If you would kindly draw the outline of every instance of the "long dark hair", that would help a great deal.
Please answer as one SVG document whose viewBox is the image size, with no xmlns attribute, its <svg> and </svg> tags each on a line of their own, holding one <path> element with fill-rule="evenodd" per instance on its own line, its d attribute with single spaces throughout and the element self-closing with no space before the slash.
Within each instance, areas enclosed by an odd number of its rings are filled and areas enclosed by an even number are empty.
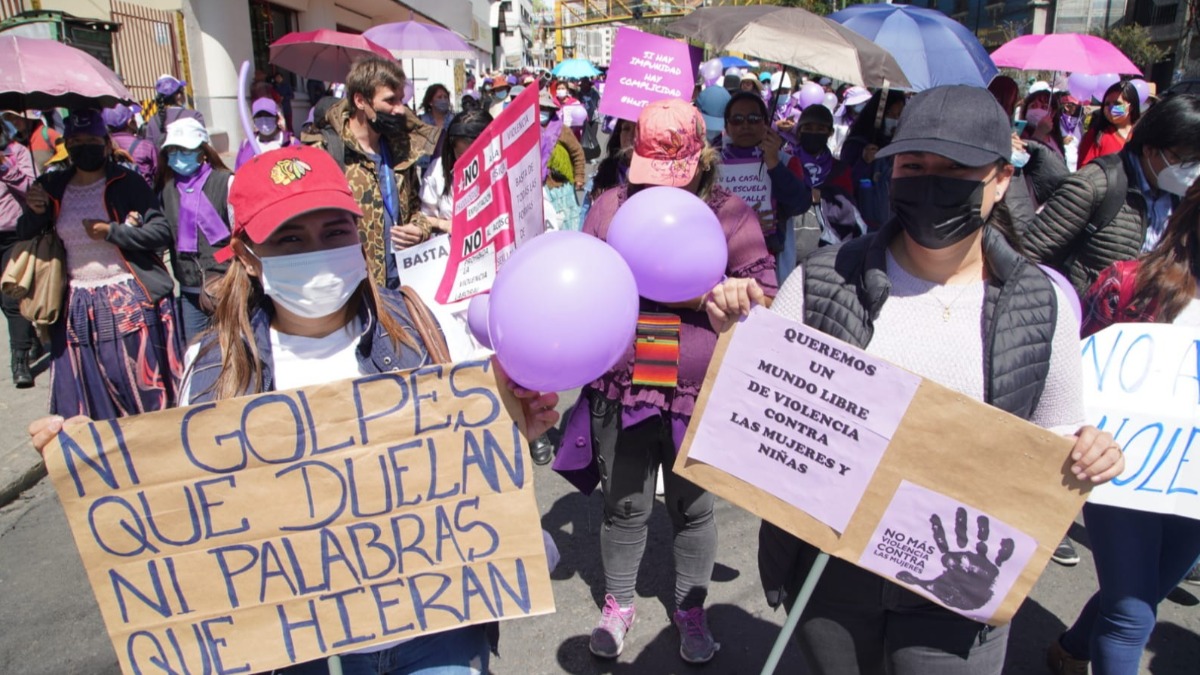
<svg viewBox="0 0 1200 675">
<path fill-rule="evenodd" d="M 881 91 L 876 91 L 856 118 L 848 133 L 848 137 L 863 139 L 864 144 L 873 144 L 883 148 L 890 142 L 891 136 L 886 135 L 881 127 L 876 130 L 875 125 L 880 103 Z M 887 97 L 884 110 L 897 103 L 904 103 L 907 95 L 902 91 L 890 90 Z"/>
<path fill-rule="evenodd" d="M 1091 122 L 1091 128 L 1096 130 L 1094 133 L 1098 134 L 1117 128 L 1104 114 L 1105 106 L 1104 102 L 1112 93 L 1118 93 L 1128 103 L 1130 124 L 1135 126 L 1141 117 L 1140 94 L 1130 81 L 1121 81 L 1109 86 L 1101 100 L 1101 106 L 1093 115 Z"/>
<path fill-rule="evenodd" d="M 631 159 L 630 153 L 623 152 L 620 143 L 622 125 L 636 125 L 634 121 L 619 119 L 606 145 L 606 156 L 600 163 L 594 176 L 591 195 L 593 199 L 607 190 L 619 185 L 621 181 L 621 166 L 628 166 Z"/>
<path fill-rule="evenodd" d="M 458 138 L 464 138 L 474 141 L 494 119 L 488 112 L 481 109 L 471 109 L 459 113 L 452 118 L 447 130 L 446 142 L 442 151 L 441 162 L 444 180 L 443 195 L 451 194 L 453 183 L 453 167 L 458 158 L 454 148 L 454 141 Z"/>
<path fill-rule="evenodd" d="M 1177 208 L 1173 212 L 1159 242 L 1139 261 L 1131 307 L 1140 312 L 1153 311 L 1156 321 L 1165 323 L 1173 321 L 1195 296 L 1200 270 L 1200 181 L 1192 184 Z"/>
</svg>

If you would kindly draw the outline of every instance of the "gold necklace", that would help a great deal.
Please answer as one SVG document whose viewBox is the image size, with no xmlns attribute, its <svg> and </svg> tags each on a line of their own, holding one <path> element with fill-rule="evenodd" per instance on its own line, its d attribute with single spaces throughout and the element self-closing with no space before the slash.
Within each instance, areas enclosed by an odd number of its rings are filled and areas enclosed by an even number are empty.
<svg viewBox="0 0 1200 675">
<path fill-rule="evenodd" d="M 943 322 L 948 323 L 952 314 L 951 309 L 958 300 L 962 298 L 966 291 L 972 287 L 972 283 L 962 284 L 962 288 L 950 303 L 943 302 L 933 291 L 935 287 L 931 288 L 928 296 L 933 298 L 943 310 L 942 316 Z"/>
</svg>

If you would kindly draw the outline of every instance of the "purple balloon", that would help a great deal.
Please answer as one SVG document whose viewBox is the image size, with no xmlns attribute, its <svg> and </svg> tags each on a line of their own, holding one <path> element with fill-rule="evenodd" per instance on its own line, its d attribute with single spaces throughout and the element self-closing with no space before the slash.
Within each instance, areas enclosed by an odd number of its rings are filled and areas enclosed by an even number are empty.
<svg viewBox="0 0 1200 675">
<path fill-rule="evenodd" d="M 699 71 L 705 82 L 714 82 L 720 78 L 722 74 L 722 67 L 719 59 L 712 59 L 701 64 Z"/>
<path fill-rule="evenodd" d="M 1131 84 L 1139 92 L 1139 100 L 1142 110 L 1144 110 L 1146 102 L 1151 93 L 1149 84 L 1141 78 L 1131 80 Z"/>
<path fill-rule="evenodd" d="M 696 299 L 712 290 L 724 277 L 728 259 L 728 249 L 725 234 L 714 212 L 702 199 L 682 189 L 671 187 L 654 187 L 640 191 L 624 203 L 614 216 L 606 240 L 627 262 L 637 282 L 637 290 L 641 296 L 658 302 L 673 303 Z"/>
<path fill-rule="evenodd" d="M 1067 87 L 1072 96 L 1079 100 L 1083 105 L 1089 102 L 1096 87 L 1096 76 L 1079 73 L 1073 73 L 1067 79 Z"/>
<path fill-rule="evenodd" d="M 812 105 L 818 105 L 823 103 L 826 92 L 822 86 L 814 82 L 808 82 L 803 85 L 799 92 L 799 101 L 802 108 L 806 108 Z"/>
<path fill-rule="evenodd" d="M 522 245 L 501 268 L 490 293 L 488 318 L 489 332 L 499 362 L 509 376 L 524 388 L 544 392 L 570 390 L 596 380 L 622 359 L 633 344 L 639 308 L 636 282 L 627 264 L 613 248 L 597 238 L 577 231 L 556 231 L 540 235 Z"/>
<path fill-rule="evenodd" d="M 838 104 L 838 100 L 836 95 L 832 93 L 826 93 L 822 100 L 822 104 L 832 112 L 836 111 Z"/>
<path fill-rule="evenodd" d="M 1079 296 L 1071 283 L 1058 271 L 1046 265 L 1039 264 L 1038 267 L 1048 276 L 1051 281 L 1061 289 L 1066 297 L 1079 326 L 1082 327 L 1083 315 L 1081 303 Z"/>
<path fill-rule="evenodd" d="M 1110 87 L 1120 81 L 1120 76 L 1113 73 L 1101 74 L 1096 76 L 1096 84 L 1092 95 L 1095 100 L 1102 103 L 1106 92 Z"/>
<path fill-rule="evenodd" d="M 468 327 L 477 342 L 488 349 L 493 349 L 490 337 L 488 324 L 489 306 L 489 295 L 485 293 L 472 297 L 468 305 L 467 312 L 467 321 Z"/>
</svg>

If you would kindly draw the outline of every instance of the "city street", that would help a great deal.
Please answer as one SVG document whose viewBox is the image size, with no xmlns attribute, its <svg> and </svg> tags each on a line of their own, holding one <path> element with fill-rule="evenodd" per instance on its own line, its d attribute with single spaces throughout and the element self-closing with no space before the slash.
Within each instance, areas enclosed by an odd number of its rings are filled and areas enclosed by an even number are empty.
<svg viewBox="0 0 1200 675">
<path fill-rule="evenodd" d="M 498 675 L 709 672 L 724 675 L 758 673 L 785 616 L 768 608 L 759 589 L 756 563 L 758 520 L 728 503 L 718 502 L 720 548 L 709 599 L 710 624 L 723 649 L 706 668 L 689 668 L 677 656 L 678 639 L 668 617 L 672 589 L 669 524 L 664 507 L 656 510 L 638 589 L 638 619 L 628 638 L 625 653 L 615 662 L 598 661 L 587 652 L 587 637 L 597 617 L 603 594 L 598 532 L 602 520 L 599 494 L 584 498 L 547 467 L 537 467 L 536 480 L 543 527 L 552 534 L 563 556 L 553 581 L 557 613 L 503 624 L 499 658 L 493 659 L 491 670 Z M 108 674 L 119 670 L 61 509 L 48 479 L 42 481 L 0 512 L 0 673 L 19 675 Z M 1005 674 L 1017 675 L 1043 673 L 1042 649 L 1071 621 L 1096 585 L 1084 529 L 1071 528 L 1084 560 L 1073 570 L 1051 564 L 1014 622 Z M 1142 672 L 1158 675 L 1196 674 L 1200 654 L 1200 587 L 1186 585 L 1160 606 L 1160 622 L 1144 656 Z M 24 438 L 25 425 L 44 410 L 49 377 L 42 373 L 34 390 L 4 390 L 0 415 L 0 452 L 32 452 Z M 804 673 L 797 648 L 786 652 L 779 673 Z"/>
</svg>

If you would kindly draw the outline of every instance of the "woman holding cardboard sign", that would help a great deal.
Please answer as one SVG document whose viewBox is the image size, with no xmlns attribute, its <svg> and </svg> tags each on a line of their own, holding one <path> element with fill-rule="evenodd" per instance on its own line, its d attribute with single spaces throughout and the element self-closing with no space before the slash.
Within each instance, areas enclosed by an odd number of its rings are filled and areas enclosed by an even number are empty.
<svg viewBox="0 0 1200 675">
<path fill-rule="evenodd" d="M 375 373 L 413 368 L 448 358 L 440 330 L 417 297 L 377 288 L 369 276 L 355 220 L 361 214 L 340 168 L 326 152 L 305 146 L 277 150 L 254 157 L 241 169 L 229 195 L 237 219 L 229 246 L 217 253 L 218 260 L 230 261 L 212 326 L 191 349 L 182 401 L 192 404 L 323 383 Z M 473 675 L 487 672 L 489 656 L 487 628 L 476 625 L 371 648 L 341 656 L 343 674 L 422 673 Z M 537 438 L 557 420 L 556 394 L 541 395 L 509 385 L 525 407 L 526 432 Z M 35 448 L 42 450 L 62 427 L 62 418 L 43 418 L 29 427 Z M 327 673 L 325 661 L 294 665 L 284 673 Z"/>
<path fill-rule="evenodd" d="M 1089 664 L 1096 675 L 1136 675 L 1145 646 L 1156 624 L 1156 607 L 1187 574 L 1189 580 L 1198 578 L 1197 570 L 1187 573 L 1200 555 L 1200 521 L 1186 517 L 1090 503 L 1082 508 L 1095 559 L 1099 590 L 1087 603 L 1072 627 L 1048 647 L 1047 662 L 1053 672 L 1062 675 L 1087 674 Z M 1167 323 L 1200 328 L 1200 183 L 1193 183 L 1172 215 L 1158 244 L 1139 260 L 1117 262 L 1102 272 L 1085 297 L 1085 337 L 1116 323 Z"/>
<path fill-rule="evenodd" d="M 1047 428 L 1076 433 L 1073 471 L 1079 478 L 1099 482 L 1110 480 L 1123 470 L 1122 454 L 1109 434 L 1078 425 L 1083 418 L 1077 330 L 1062 292 L 1017 250 L 1002 200 L 1012 175 L 1009 119 L 986 89 L 951 85 L 921 92 L 906 106 L 894 139 L 878 156 L 893 158 L 891 193 L 896 217 L 880 230 L 842 245 L 817 250 L 781 290 L 772 309 L 941 384 Z M 893 582 L 837 558 L 830 560 L 801 619 L 798 634 L 813 674 L 891 673 L 895 675 L 999 675 L 1004 664 L 1008 627 L 991 627 L 952 612 L 909 590 L 918 587 L 956 607 L 952 582 L 902 574 Z M 760 533 L 760 574 L 771 605 L 794 598 L 807 570 L 802 562 L 814 549 L 765 522 Z M 706 306 L 716 329 L 723 330 L 750 308 L 749 295 L 740 287 L 715 289 Z M 994 574 L 1011 556 L 1011 540 L 1007 554 L 1003 541 L 979 565 L 963 566 L 961 576 Z M 973 532 L 963 515 L 954 529 L 960 554 Z M 934 538 L 945 546 L 947 529 L 934 522 Z M 977 537 L 984 552 L 987 533 L 981 523 Z"/>
</svg>

